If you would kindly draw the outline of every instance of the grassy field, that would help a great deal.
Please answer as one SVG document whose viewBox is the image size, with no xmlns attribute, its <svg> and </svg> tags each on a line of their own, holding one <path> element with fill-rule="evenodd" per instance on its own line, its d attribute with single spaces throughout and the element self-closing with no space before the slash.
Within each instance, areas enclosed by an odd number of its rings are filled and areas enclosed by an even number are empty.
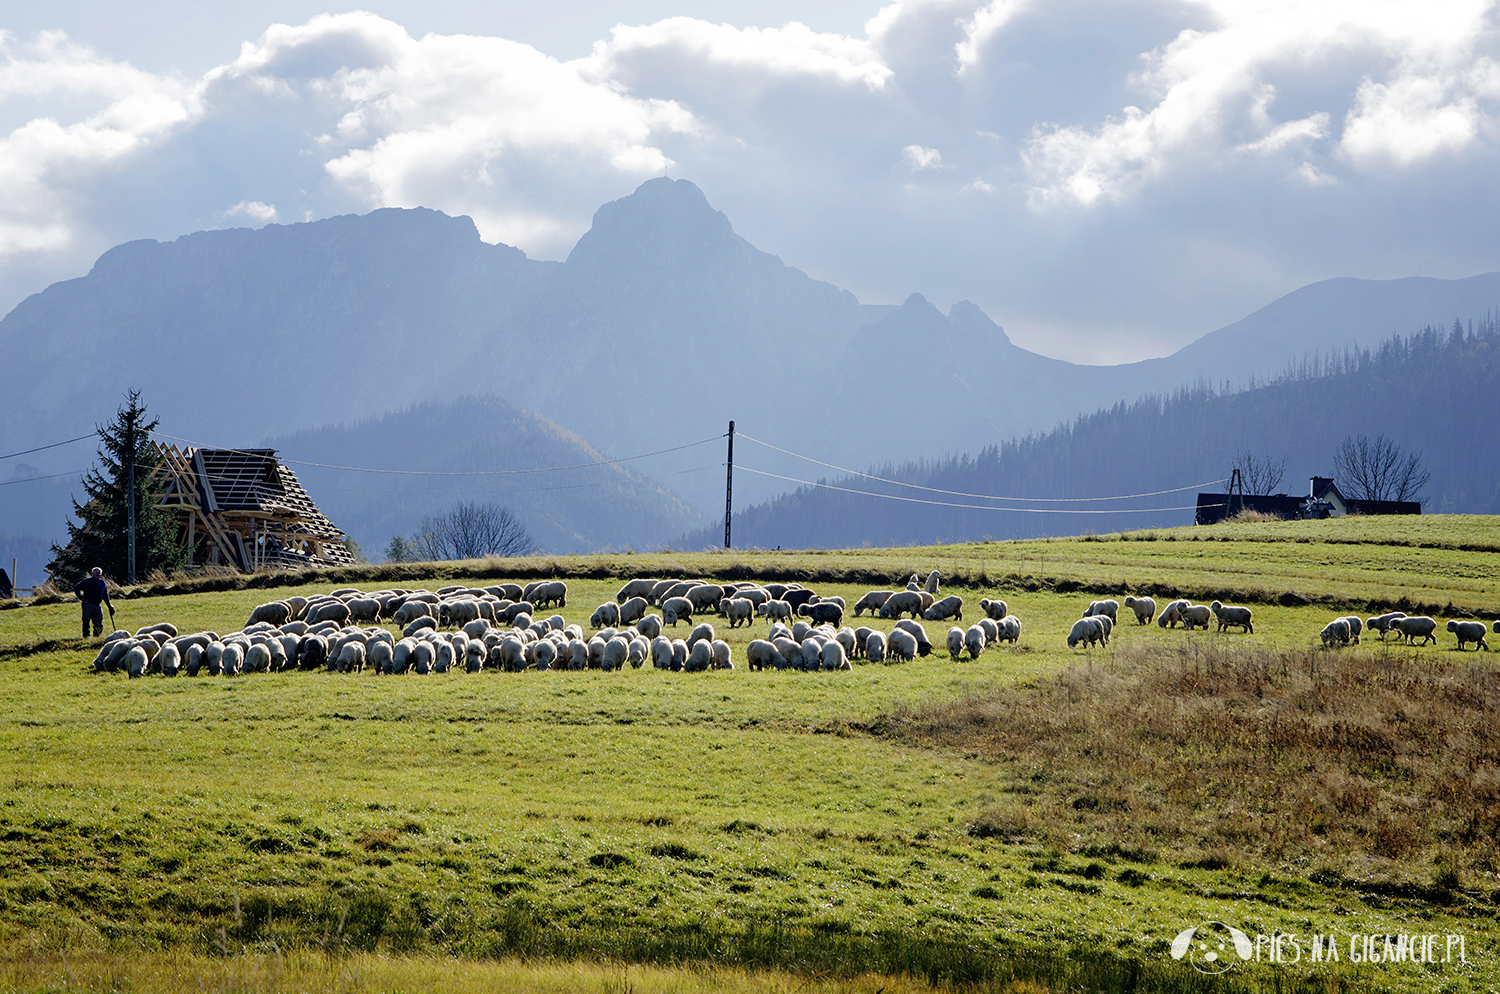
<svg viewBox="0 0 1500 994">
<path fill-rule="evenodd" d="M 1372 643 L 1335 654 L 1313 650 L 1334 605 L 1435 604 L 1492 618 L 1500 614 L 1500 528 L 1494 519 L 1430 517 L 1191 528 L 1066 540 L 830 553 L 694 553 L 444 565 L 424 585 L 553 571 L 571 578 L 567 620 L 580 622 L 630 574 L 824 577 L 817 589 L 849 597 L 939 567 L 976 614 L 980 596 L 1003 597 L 1026 625 L 1020 642 L 963 662 L 945 655 L 842 673 L 541 672 L 390 678 L 313 673 L 134 681 L 87 671 L 96 642 L 76 640 L 77 606 L 57 603 L 0 612 L 0 940 L 8 989 L 611 990 L 901 990 L 960 984 L 1012 990 L 1492 990 L 1500 979 L 1494 919 L 1500 888 L 1493 826 L 1500 815 L 1490 655 Z M 1062 638 L 1090 596 L 1083 591 L 1242 591 L 1257 610 L 1255 635 L 1220 635 L 1121 625 L 1109 649 L 1070 653 Z M 184 630 L 234 630 L 260 601 L 332 586 L 168 593 L 116 602 L 122 628 L 170 619 Z M 1213 983 L 1167 954 L 1178 932 L 1211 919 L 1255 935 L 1294 934 L 1301 962 L 1243 964 Z M 1350 964 L 1350 935 L 1462 934 L 1466 962 Z M 1309 963 L 1311 934 L 1340 936 L 1340 963 Z M 727 632 L 737 660 L 764 625 Z"/>
</svg>

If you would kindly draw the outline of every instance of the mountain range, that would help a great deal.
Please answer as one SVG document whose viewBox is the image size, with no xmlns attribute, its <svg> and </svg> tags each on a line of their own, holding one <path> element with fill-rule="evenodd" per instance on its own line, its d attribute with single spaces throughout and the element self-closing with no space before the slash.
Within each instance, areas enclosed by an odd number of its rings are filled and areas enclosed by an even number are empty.
<svg viewBox="0 0 1500 994">
<path fill-rule="evenodd" d="M 169 242 L 135 241 L 106 251 L 88 274 L 33 294 L 0 320 L 0 346 L 10 361 L 0 367 L 0 435 L 20 449 L 78 435 L 109 419 L 127 387 L 137 387 L 165 432 L 210 445 L 247 446 L 325 426 L 347 425 L 465 397 L 498 399 L 556 424 L 596 449 L 616 456 L 658 451 L 721 435 L 731 419 L 747 441 L 737 449 L 736 501 L 754 501 L 787 489 L 786 477 L 806 476 L 806 465 L 755 440 L 850 467 L 971 452 L 1005 439 L 1045 431 L 1080 414 L 1199 381 L 1245 383 L 1278 374 L 1307 354 L 1370 345 L 1429 323 L 1482 316 L 1500 303 L 1500 273 L 1459 280 L 1330 280 L 1305 287 L 1165 358 L 1111 367 L 1067 362 L 1020 349 L 978 306 L 959 301 L 946 314 L 916 293 L 899 305 L 868 304 L 753 247 L 689 181 L 658 178 L 598 210 L 590 228 L 563 263 L 533 260 L 514 247 L 484 243 L 471 220 L 424 209 L 389 209 L 298 224 L 197 232 Z M 711 515 L 723 497 L 722 459 L 698 446 L 633 464 Z M 0 488 L 0 529 L 23 536 L 67 511 L 56 507 L 57 487 L 38 483 Z M 26 457 L 26 470 L 0 464 L 0 477 L 69 472 L 83 457 L 78 446 Z"/>
</svg>

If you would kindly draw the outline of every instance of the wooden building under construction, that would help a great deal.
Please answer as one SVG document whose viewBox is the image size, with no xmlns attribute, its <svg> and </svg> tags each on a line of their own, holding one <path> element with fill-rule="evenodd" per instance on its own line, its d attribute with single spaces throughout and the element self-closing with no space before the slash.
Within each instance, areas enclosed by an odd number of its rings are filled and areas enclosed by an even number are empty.
<svg viewBox="0 0 1500 994">
<path fill-rule="evenodd" d="M 179 530 L 178 539 L 190 565 L 222 564 L 247 572 L 353 565 L 354 559 L 345 544 L 345 535 L 323 514 L 273 449 L 217 449 L 160 445 L 162 461 L 152 477 L 165 487 L 158 504 L 177 510 Z"/>
</svg>

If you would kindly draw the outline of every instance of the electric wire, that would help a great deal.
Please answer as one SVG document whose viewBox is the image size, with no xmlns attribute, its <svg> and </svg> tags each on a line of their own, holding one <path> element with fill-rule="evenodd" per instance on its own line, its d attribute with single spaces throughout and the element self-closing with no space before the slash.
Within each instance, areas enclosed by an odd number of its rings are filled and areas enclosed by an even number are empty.
<svg viewBox="0 0 1500 994">
<path fill-rule="evenodd" d="M 578 464 L 530 469 L 479 471 L 422 471 L 343 466 L 286 458 L 278 455 L 278 459 L 284 463 L 345 471 L 401 475 L 470 477 L 478 476 L 517 475 L 564 471 L 616 464 L 695 447 L 725 438 L 725 433 L 694 442 L 635 455 Z M 159 432 L 152 432 L 155 436 L 180 442 L 199 448 L 216 448 L 199 442 Z M 257 454 L 255 450 L 229 448 L 219 450 L 243 454 Z"/>
<path fill-rule="evenodd" d="M 794 483 L 864 496 L 876 497 L 918 504 L 1000 512 L 1063 514 L 1110 514 L 1147 513 L 1189 510 L 1196 510 L 1196 505 L 1188 506 L 1157 508 L 1115 508 L 1103 509 L 1037 508 L 977 505 L 863 491 L 758 470 L 748 466 L 737 466 L 745 471 Z"/>
<path fill-rule="evenodd" d="M 962 492 L 924 486 L 876 476 L 845 468 L 768 443 L 738 431 L 737 436 L 782 453 L 832 469 L 850 476 L 856 476 L 888 484 L 952 496 L 991 500 L 1039 503 L 1069 503 L 1133 499 L 1188 491 L 1223 482 L 1229 478 L 1222 478 L 1193 485 L 1140 494 L 1097 497 L 1063 498 L 1017 497 Z"/>
<path fill-rule="evenodd" d="M 76 442 L 89 438 L 98 436 L 92 432 L 85 435 L 59 442 L 49 444 L 30 449 L 4 455 L 0 455 L 0 460 L 6 459 L 42 451 L 49 449 L 58 447 Z"/>
<path fill-rule="evenodd" d="M 41 476 L 31 477 L 23 479 L 0 482 L 0 486 L 7 486 L 33 482 L 64 477 L 77 476 L 81 477 L 89 471 L 85 469 L 77 471 Z"/>
</svg>

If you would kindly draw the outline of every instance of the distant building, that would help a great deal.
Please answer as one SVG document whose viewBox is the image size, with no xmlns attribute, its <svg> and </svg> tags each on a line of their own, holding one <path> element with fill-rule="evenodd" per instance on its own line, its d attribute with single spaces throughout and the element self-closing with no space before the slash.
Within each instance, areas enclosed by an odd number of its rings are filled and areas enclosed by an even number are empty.
<svg viewBox="0 0 1500 994">
<path fill-rule="evenodd" d="M 271 449 L 215 449 L 160 446 L 163 460 L 155 475 L 167 483 L 159 504 L 178 511 L 179 542 L 187 553 L 189 565 L 221 564 L 247 572 L 347 565 L 355 561 L 345 544 L 345 536 L 318 508 L 296 478 Z"/>
<path fill-rule="evenodd" d="M 1219 494 L 1199 493 L 1194 524 L 1212 524 L 1234 516 L 1242 510 L 1249 510 L 1289 520 L 1326 518 L 1353 515 L 1421 514 L 1421 502 L 1365 500 L 1344 497 L 1332 478 L 1312 477 L 1308 496 Z"/>
</svg>

